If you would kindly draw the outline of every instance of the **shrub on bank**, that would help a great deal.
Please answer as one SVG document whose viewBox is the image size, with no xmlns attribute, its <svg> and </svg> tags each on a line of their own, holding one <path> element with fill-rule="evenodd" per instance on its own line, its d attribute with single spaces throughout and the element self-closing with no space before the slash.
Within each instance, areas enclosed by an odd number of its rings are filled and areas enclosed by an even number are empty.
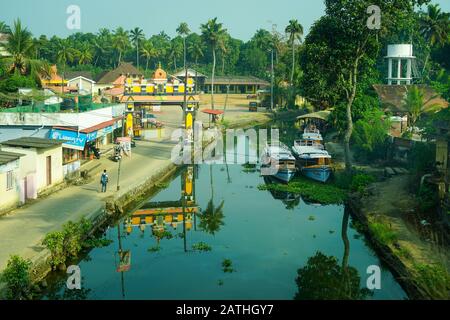
<svg viewBox="0 0 450 320">
<path fill-rule="evenodd" d="M 77 223 L 70 221 L 63 225 L 62 231 L 56 231 L 48 233 L 43 240 L 43 245 L 51 252 L 50 263 L 53 269 L 57 268 L 59 266 L 65 266 L 66 261 L 76 258 L 83 249 L 99 246 L 104 246 L 109 244 L 110 240 L 101 239 L 97 239 L 89 234 L 92 229 L 92 223 L 84 218 Z"/>
<path fill-rule="evenodd" d="M 12 300 L 23 300 L 31 298 L 32 290 L 30 275 L 31 261 L 22 258 L 16 255 L 12 255 L 8 261 L 6 268 L 0 276 L 0 282 L 6 283 L 6 298 Z"/>
<path fill-rule="evenodd" d="M 413 273 L 414 279 L 418 284 L 422 292 L 426 295 L 433 299 L 448 300 L 450 297 L 450 275 L 446 268 L 439 264 L 415 264 Z"/>
<path fill-rule="evenodd" d="M 397 233 L 393 230 L 392 229 L 390 225 L 383 221 L 378 221 L 374 222 L 370 222 L 369 224 L 369 228 L 373 235 L 377 240 L 379 242 L 385 245 L 389 245 L 397 241 L 398 237 Z"/>
</svg>

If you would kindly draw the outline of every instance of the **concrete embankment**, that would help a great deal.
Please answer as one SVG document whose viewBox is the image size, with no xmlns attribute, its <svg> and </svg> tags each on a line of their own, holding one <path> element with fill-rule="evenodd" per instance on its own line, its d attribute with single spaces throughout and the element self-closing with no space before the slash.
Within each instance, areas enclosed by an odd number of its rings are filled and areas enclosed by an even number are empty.
<svg viewBox="0 0 450 320">
<path fill-rule="evenodd" d="M 0 245 L 0 272 L 4 269 L 10 256 L 14 254 L 30 260 L 32 264 L 32 277 L 35 282 L 42 280 L 51 270 L 49 263 L 50 252 L 42 245 L 42 241 L 49 232 L 61 230 L 63 225 L 69 221 L 80 221 L 83 217 L 92 221 L 93 228 L 92 232 L 106 225 L 147 198 L 178 169 L 170 159 L 175 142 L 165 140 L 156 142 L 139 141 L 130 158 L 123 159 L 119 176 L 118 163 L 113 162 L 106 158 L 97 160 L 91 181 L 85 185 L 70 186 L 32 204 L 16 210 L 0 219 L 0 231 L 2 238 Z M 240 127 L 246 127 L 265 123 L 270 121 L 272 117 L 264 115 L 249 119 L 242 119 L 230 121 L 233 126 Z M 107 193 L 99 193 L 99 175 L 104 168 L 108 171 L 110 181 Z M 116 191 L 119 184 L 121 189 Z"/>
</svg>

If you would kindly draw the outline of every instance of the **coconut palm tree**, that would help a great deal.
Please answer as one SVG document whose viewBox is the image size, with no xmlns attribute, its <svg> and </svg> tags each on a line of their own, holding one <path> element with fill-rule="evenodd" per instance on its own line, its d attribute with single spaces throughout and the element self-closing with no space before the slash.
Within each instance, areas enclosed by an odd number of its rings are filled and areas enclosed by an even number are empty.
<svg viewBox="0 0 450 320">
<path fill-rule="evenodd" d="M 190 42 L 188 47 L 187 50 L 191 58 L 194 59 L 196 65 L 197 63 L 198 65 L 198 60 L 204 57 L 204 54 L 202 44 L 201 42 L 193 41 L 191 42 Z"/>
<path fill-rule="evenodd" d="M 118 53 L 118 61 L 117 66 L 120 65 L 123 53 L 129 46 L 129 33 L 121 27 L 118 27 L 114 33 L 113 40 L 113 47 Z"/>
<path fill-rule="evenodd" d="M 13 73 L 32 76 L 38 83 L 40 75 L 49 73 L 49 67 L 46 62 L 32 58 L 35 53 L 33 46 L 33 40 L 31 32 L 26 28 L 22 27 L 20 20 L 16 20 L 11 31 L 10 29 L 8 40 L 4 47 L 11 55 L 11 57 L 5 57 L 0 59 L 0 62 L 9 73 Z"/>
<path fill-rule="evenodd" d="M 171 59 L 173 59 L 173 63 L 174 69 L 175 71 L 177 68 L 177 60 L 183 53 L 183 49 L 182 44 L 179 40 L 179 38 L 174 38 L 171 42 L 170 50 L 168 58 Z"/>
<path fill-rule="evenodd" d="M 92 62 L 93 58 L 93 49 L 91 45 L 89 43 L 85 42 L 85 44 L 84 42 L 78 51 L 77 49 L 76 55 L 78 62 L 79 65 L 89 64 Z"/>
<path fill-rule="evenodd" d="M 0 21 L 0 33 L 9 33 L 11 32 L 10 28 L 7 24 L 2 21 Z"/>
<path fill-rule="evenodd" d="M 146 60 L 146 71 L 148 70 L 149 60 L 157 56 L 157 52 L 151 41 L 146 41 L 142 46 L 141 50 L 141 54 Z"/>
<path fill-rule="evenodd" d="M 420 22 L 420 29 L 422 34 L 428 42 L 431 48 L 435 46 L 442 46 L 449 41 L 450 21 L 450 13 L 442 12 L 438 5 L 430 4 L 427 9 L 427 12 L 421 14 L 419 22 Z M 430 52 L 428 52 L 425 61 L 423 71 L 425 71 L 427 65 L 430 57 Z"/>
<path fill-rule="evenodd" d="M 205 43 L 211 47 L 213 58 L 213 64 L 211 80 L 211 108 L 214 109 L 214 81 L 216 62 L 216 49 L 220 42 L 222 41 L 223 37 L 226 33 L 226 29 L 223 28 L 223 24 L 217 22 L 217 17 L 209 20 L 206 24 L 202 24 L 201 27 L 202 37 Z"/>
<path fill-rule="evenodd" d="M 64 86 L 65 74 L 68 61 L 69 62 L 73 62 L 75 58 L 76 52 L 70 45 L 69 41 L 66 39 L 61 39 L 58 43 L 56 55 L 57 62 L 63 65 L 62 87 Z"/>
<path fill-rule="evenodd" d="M 144 39 L 144 35 L 143 30 L 137 27 L 130 31 L 130 38 L 133 43 L 134 43 L 136 50 L 136 56 L 137 64 L 137 68 L 139 68 L 139 42 Z"/>
<path fill-rule="evenodd" d="M 301 41 L 301 37 L 303 36 L 303 26 L 296 20 L 291 20 L 290 19 L 289 24 L 285 29 L 286 34 L 287 33 L 289 37 L 289 41 L 291 45 L 292 51 L 292 59 L 291 82 L 291 87 L 293 84 L 294 75 L 295 69 L 295 41 L 297 40 Z"/>
<path fill-rule="evenodd" d="M 184 69 L 186 69 L 186 50 L 187 52 L 186 45 L 186 37 L 189 35 L 190 31 L 190 30 L 187 23 L 186 22 L 182 22 L 178 27 L 176 30 L 176 32 L 183 38 L 183 42 L 184 60 Z"/>
</svg>

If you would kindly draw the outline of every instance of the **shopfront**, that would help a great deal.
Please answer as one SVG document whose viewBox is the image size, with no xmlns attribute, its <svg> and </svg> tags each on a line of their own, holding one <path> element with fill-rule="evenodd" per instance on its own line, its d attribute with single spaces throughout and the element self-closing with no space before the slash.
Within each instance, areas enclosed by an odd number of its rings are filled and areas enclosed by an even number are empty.
<svg viewBox="0 0 450 320">
<path fill-rule="evenodd" d="M 63 144 L 63 165 L 69 166 L 77 169 L 78 171 L 79 166 L 76 162 L 80 163 L 80 160 L 93 159 L 96 152 L 103 148 L 105 146 L 114 142 L 114 138 L 121 132 L 120 128 L 122 127 L 122 118 L 118 118 L 102 123 L 95 126 L 81 130 L 69 127 L 53 127 L 49 134 L 49 138 L 66 141 Z M 68 171 L 72 171 L 72 169 L 68 169 Z"/>
</svg>

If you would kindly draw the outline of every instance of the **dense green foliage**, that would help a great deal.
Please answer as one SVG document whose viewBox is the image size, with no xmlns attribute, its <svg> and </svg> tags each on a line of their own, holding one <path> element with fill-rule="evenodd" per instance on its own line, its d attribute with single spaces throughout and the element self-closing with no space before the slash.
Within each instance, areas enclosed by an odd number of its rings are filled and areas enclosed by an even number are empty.
<svg viewBox="0 0 450 320">
<path fill-rule="evenodd" d="M 354 147 L 356 155 L 361 160 L 365 159 L 369 160 L 378 159 L 386 159 L 389 142 L 388 137 L 388 132 L 391 125 L 389 119 L 380 109 L 372 108 L 364 111 L 361 118 L 356 122 L 352 137 L 355 143 Z"/>
<path fill-rule="evenodd" d="M 296 279 L 296 283 L 298 287 L 298 291 L 293 299 L 298 300 L 361 300 L 366 298 L 370 295 L 370 291 L 365 288 L 360 288 L 360 277 L 357 270 L 353 267 L 343 265 L 339 265 L 338 260 L 334 257 L 328 256 L 318 251 L 314 256 L 309 258 L 305 266 L 301 268 L 297 271 L 298 275 Z"/>
<path fill-rule="evenodd" d="M 16 255 L 12 255 L 8 261 L 5 269 L 0 276 L 0 282 L 6 283 L 6 298 L 13 300 L 22 300 L 29 299 L 32 292 L 31 287 L 30 272 L 31 262 L 20 257 Z"/>
</svg>

